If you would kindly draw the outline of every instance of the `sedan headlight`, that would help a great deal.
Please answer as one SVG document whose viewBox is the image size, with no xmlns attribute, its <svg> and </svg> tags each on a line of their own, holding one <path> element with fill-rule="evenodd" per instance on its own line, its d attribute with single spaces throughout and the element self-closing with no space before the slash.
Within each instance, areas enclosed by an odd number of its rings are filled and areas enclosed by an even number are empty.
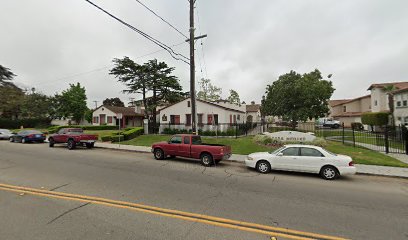
<svg viewBox="0 0 408 240">
<path fill-rule="evenodd" d="M 255 160 L 253 158 L 248 156 L 247 159 L 248 160 Z"/>
</svg>

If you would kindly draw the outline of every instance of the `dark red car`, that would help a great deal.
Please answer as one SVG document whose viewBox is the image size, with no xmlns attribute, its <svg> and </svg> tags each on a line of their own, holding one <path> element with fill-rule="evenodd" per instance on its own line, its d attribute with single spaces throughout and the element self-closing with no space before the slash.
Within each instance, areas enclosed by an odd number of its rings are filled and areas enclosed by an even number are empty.
<svg viewBox="0 0 408 240">
<path fill-rule="evenodd" d="M 55 134 L 50 135 L 48 139 L 49 141 L 49 147 L 54 147 L 54 144 L 62 143 L 66 143 L 69 150 L 70 149 L 71 150 L 76 148 L 76 146 L 85 146 L 88 148 L 93 148 L 95 143 L 98 138 L 98 135 L 84 134 L 83 129 L 79 128 L 62 128 Z"/>
<path fill-rule="evenodd" d="M 214 144 L 203 144 L 200 136 L 188 134 L 173 135 L 168 142 L 162 142 L 156 143 L 152 145 L 152 152 L 155 158 L 159 160 L 169 156 L 173 157 L 177 156 L 196 159 L 200 159 L 202 164 L 205 166 L 210 166 L 223 160 L 228 159 L 231 155 L 231 148 L 230 146 Z"/>
</svg>

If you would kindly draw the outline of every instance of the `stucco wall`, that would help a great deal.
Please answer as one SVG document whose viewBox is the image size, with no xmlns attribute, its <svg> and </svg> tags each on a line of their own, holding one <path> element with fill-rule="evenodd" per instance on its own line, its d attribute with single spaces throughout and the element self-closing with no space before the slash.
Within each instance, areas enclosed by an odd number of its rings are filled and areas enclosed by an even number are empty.
<svg viewBox="0 0 408 240">
<path fill-rule="evenodd" d="M 403 102 L 406 101 L 408 102 L 408 93 L 404 92 L 404 93 L 395 94 L 394 97 L 394 111 L 395 123 L 396 125 L 403 124 L 403 125 L 408 124 L 408 103 L 407 106 L 404 106 Z M 401 106 L 397 107 L 397 102 L 401 102 Z"/>
<path fill-rule="evenodd" d="M 388 99 L 387 95 L 383 89 L 379 88 L 373 88 L 371 91 L 371 104 L 372 112 L 379 112 L 389 110 L 388 107 Z M 375 105 L 375 101 L 377 101 L 377 105 Z"/>
<path fill-rule="evenodd" d="M 98 123 L 94 123 L 92 120 L 92 125 L 100 125 L 101 121 L 101 115 L 105 115 L 104 117 L 104 121 L 106 124 L 107 125 L 116 125 L 116 113 L 115 113 L 104 107 L 100 107 L 100 108 L 94 111 L 93 113 L 93 117 L 99 117 Z M 108 123 L 107 118 L 109 116 L 113 117 L 112 118 L 112 123 Z"/>
</svg>

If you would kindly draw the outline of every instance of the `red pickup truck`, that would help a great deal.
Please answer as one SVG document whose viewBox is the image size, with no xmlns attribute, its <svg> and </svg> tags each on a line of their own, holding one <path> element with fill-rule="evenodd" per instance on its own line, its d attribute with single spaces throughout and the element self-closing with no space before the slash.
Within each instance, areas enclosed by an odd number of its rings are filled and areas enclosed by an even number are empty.
<svg viewBox="0 0 408 240">
<path fill-rule="evenodd" d="M 231 155 L 231 148 L 230 146 L 214 144 L 203 144 L 200 136 L 188 134 L 173 135 L 168 142 L 162 142 L 156 143 L 152 145 L 152 152 L 154 155 L 155 159 L 161 160 L 168 156 L 174 157 L 177 156 L 189 158 L 200 159 L 202 164 L 205 166 L 210 166 L 223 160 L 228 159 Z"/>
<path fill-rule="evenodd" d="M 83 133 L 83 129 L 79 128 L 62 128 L 55 134 L 50 135 L 48 139 L 49 141 L 49 147 L 54 147 L 54 144 L 59 143 L 67 143 L 67 147 L 71 150 L 76 148 L 76 146 L 85 146 L 88 148 L 93 148 L 95 143 L 98 138 L 98 136 L 97 135 L 85 134 Z"/>
</svg>

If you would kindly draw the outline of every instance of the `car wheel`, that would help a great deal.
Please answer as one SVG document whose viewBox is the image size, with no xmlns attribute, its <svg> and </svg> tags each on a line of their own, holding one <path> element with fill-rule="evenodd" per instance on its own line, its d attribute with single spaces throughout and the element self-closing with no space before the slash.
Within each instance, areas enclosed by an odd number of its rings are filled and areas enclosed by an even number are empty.
<svg viewBox="0 0 408 240">
<path fill-rule="evenodd" d="M 53 138 L 49 138 L 49 147 L 54 147 L 55 142 Z"/>
<path fill-rule="evenodd" d="M 89 149 L 93 148 L 94 147 L 94 143 L 86 143 L 86 147 Z"/>
<path fill-rule="evenodd" d="M 164 153 L 162 149 L 157 148 L 157 149 L 154 150 L 154 156 L 156 160 L 160 160 L 164 159 Z"/>
<path fill-rule="evenodd" d="M 328 180 L 332 180 L 336 179 L 339 175 L 338 171 L 335 167 L 331 166 L 324 166 L 321 170 L 320 174 L 323 179 Z"/>
<path fill-rule="evenodd" d="M 22 138 L 21 141 L 21 143 L 25 144 L 27 142 L 25 138 Z"/>
<path fill-rule="evenodd" d="M 201 160 L 202 165 L 206 166 L 207 167 L 211 166 L 212 164 L 213 166 L 213 157 L 209 154 L 206 153 L 202 154 L 200 158 Z"/>
<path fill-rule="evenodd" d="M 257 171 L 264 174 L 269 173 L 271 171 L 271 167 L 269 162 L 264 160 L 260 160 L 262 161 L 257 162 L 256 167 Z"/>
<path fill-rule="evenodd" d="M 69 141 L 68 139 L 68 143 L 67 146 L 69 150 L 71 150 L 75 149 L 76 145 L 74 141 L 75 140 L 70 139 Z"/>
<path fill-rule="evenodd" d="M 10 142 L 14 142 L 14 138 L 10 137 L 9 140 Z"/>
</svg>

